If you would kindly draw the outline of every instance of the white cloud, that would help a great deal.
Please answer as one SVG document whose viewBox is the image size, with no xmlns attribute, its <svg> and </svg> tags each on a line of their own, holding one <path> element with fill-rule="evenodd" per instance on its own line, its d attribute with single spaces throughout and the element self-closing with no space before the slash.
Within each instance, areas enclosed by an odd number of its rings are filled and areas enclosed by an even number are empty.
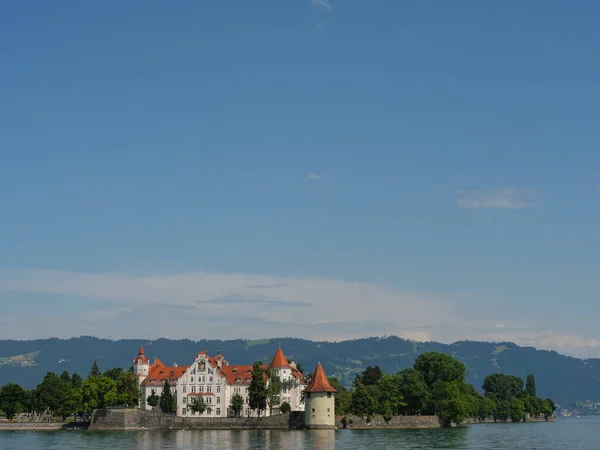
<svg viewBox="0 0 600 450">
<path fill-rule="evenodd" d="M 311 0 L 311 4 L 315 7 L 321 9 L 328 10 L 326 11 L 332 12 L 333 8 L 330 2 L 326 0 Z"/>
<path fill-rule="evenodd" d="M 387 334 L 414 340 L 449 342 L 464 340 L 510 341 L 539 348 L 552 349 L 578 356 L 600 356 L 600 340 L 558 330 L 543 330 L 525 321 L 514 322 L 492 315 L 475 319 L 471 313 L 473 299 L 418 294 L 368 283 L 318 278 L 300 278 L 265 275 L 192 272 L 169 274 L 157 273 L 145 275 L 122 273 L 79 273 L 48 270 L 28 270 L 0 269 L 0 304 L 8 306 L 14 293 L 27 293 L 28 310 L 61 296 L 63 306 L 71 299 L 77 311 L 83 311 L 86 304 L 90 309 L 86 312 L 73 312 L 67 307 L 56 308 L 54 316 L 38 316 L 22 309 L 24 300 L 20 300 L 21 314 L 5 306 L 0 321 L 4 338 L 27 339 L 49 337 L 68 337 L 87 334 L 111 338 L 155 338 L 162 337 L 200 339 L 266 338 L 287 336 L 332 341 Z M 10 316 L 10 322 L 2 320 Z"/>
<path fill-rule="evenodd" d="M 312 172 L 311 171 L 308 175 L 308 178 L 315 180 L 321 180 L 322 178 L 323 177 L 319 174 Z"/>
<path fill-rule="evenodd" d="M 525 200 L 533 194 L 528 190 L 520 190 L 515 187 L 503 187 L 498 189 L 486 190 L 457 191 L 457 205 L 464 208 L 485 209 L 519 209 L 532 207 L 533 203 Z"/>
</svg>

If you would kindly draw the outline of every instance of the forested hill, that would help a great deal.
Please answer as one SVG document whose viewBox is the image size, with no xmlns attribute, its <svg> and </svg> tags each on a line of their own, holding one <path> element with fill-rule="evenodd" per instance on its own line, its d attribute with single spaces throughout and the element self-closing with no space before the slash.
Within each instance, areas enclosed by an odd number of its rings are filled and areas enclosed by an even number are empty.
<svg viewBox="0 0 600 450">
<path fill-rule="evenodd" d="M 384 372 L 393 373 L 413 365 L 415 358 L 421 353 L 433 350 L 449 354 L 463 362 L 467 368 L 467 381 L 480 388 L 484 377 L 492 373 L 499 372 L 525 377 L 530 373 L 535 375 L 539 395 L 552 398 L 562 407 L 574 406 L 577 401 L 593 400 L 600 401 L 600 359 L 585 360 L 564 356 L 552 351 L 543 351 L 508 343 L 494 343 L 463 341 L 450 344 L 412 342 L 395 337 L 363 339 L 333 343 L 287 338 L 257 341 L 237 340 L 222 341 L 216 340 L 197 341 L 160 339 L 151 341 L 143 340 L 122 340 L 114 341 L 89 337 L 81 337 L 66 340 L 50 339 L 26 341 L 0 340 L 0 386 L 10 382 L 18 383 L 27 388 L 34 388 L 48 371 L 60 373 L 65 370 L 86 376 L 95 359 L 103 371 L 114 367 L 129 368 L 141 344 L 145 347 L 147 356 L 160 358 L 166 365 L 176 362 L 180 365 L 189 364 L 202 346 L 210 355 L 220 351 L 231 364 L 249 364 L 257 360 L 269 361 L 280 344 L 288 358 L 301 364 L 307 372 L 312 371 L 317 362 L 321 361 L 327 374 L 338 376 L 344 384 L 350 385 L 354 375 L 368 366 L 379 365 Z"/>
</svg>

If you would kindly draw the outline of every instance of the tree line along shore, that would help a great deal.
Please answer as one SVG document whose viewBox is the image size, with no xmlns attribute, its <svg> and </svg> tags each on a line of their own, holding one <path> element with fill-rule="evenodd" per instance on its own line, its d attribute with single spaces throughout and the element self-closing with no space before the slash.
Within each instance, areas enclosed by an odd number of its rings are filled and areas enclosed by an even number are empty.
<svg viewBox="0 0 600 450">
<path fill-rule="evenodd" d="M 526 381 L 516 376 L 498 373 L 487 376 L 482 385 L 483 395 L 472 385 L 466 382 L 465 365 L 448 355 L 434 351 L 421 354 L 412 367 L 393 374 L 383 373 L 378 366 L 370 366 L 355 377 L 351 389 L 346 389 L 334 376 L 328 379 L 337 391 L 335 395 L 335 414 L 339 416 L 354 415 L 368 420 L 379 414 L 388 422 L 395 416 L 408 415 L 437 415 L 445 425 L 487 420 L 502 421 L 521 421 L 528 416 L 532 418 L 553 416 L 556 406 L 551 399 L 537 397 L 534 375 L 528 375 Z M 65 421 L 78 416 L 82 417 L 96 409 L 113 407 L 134 408 L 139 405 L 140 393 L 137 377 L 131 369 L 113 368 L 102 373 L 95 361 L 89 374 L 84 380 L 80 375 L 64 372 L 60 375 L 49 372 L 35 389 L 27 390 L 14 383 L 8 383 L 0 389 L 0 413 L 8 420 L 48 421 L 59 420 Z M 251 383 L 249 395 L 259 414 L 272 400 L 274 388 L 270 383 Z M 170 415 L 177 406 L 170 389 L 163 389 L 162 395 L 152 399 L 152 405 Z M 240 399 L 234 396 L 229 406 L 234 412 L 240 408 Z M 206 407 L 199 402 L 192 406 L 200 412 Z M 281 405 L 284 413 L 287 406 Z"/>
</svg>

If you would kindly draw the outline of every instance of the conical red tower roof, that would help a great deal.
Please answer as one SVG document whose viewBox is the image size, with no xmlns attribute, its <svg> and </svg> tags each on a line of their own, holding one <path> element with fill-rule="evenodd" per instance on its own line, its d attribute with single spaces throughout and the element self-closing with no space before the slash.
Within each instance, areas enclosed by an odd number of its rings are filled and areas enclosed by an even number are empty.
<svg viewBox="0 0 600 450">
<path fill-rule="evenodd" d="M 141 356 L 145 354 L 143 346 L 141 346 L 139 352 L 139 356 Z"/>
<path fill-rule="evenodd" d="M 312 377 L 310 380 L 305 392 L 314 393 L 329 393 L 327 392 L 335 393 L 338 391 L 333 388 L 328 380 L 322 367 L 321 363 L 318 364 Z"/>
<path fill-rule="evenodd" d="M 270 367 L 275 368 L 286 368 L 290 367 L 290 365 L 281 348 L 278 348 L 278 349 L 270 365 Z"/>
</svg>

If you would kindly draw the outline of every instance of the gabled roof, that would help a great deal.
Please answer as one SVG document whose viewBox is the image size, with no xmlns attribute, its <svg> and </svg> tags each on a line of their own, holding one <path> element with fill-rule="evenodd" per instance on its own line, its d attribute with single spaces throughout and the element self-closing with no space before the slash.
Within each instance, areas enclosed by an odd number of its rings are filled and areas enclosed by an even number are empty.
<svg viewBox="0 0 600 450">
<path fill-rule="evenodd" d="M 287 368 L 291 367 L 281 348 L 278 348 L 278 349 L 269 367 L 274 368 Z"/>
<path fill-rule="evenodd" d="M 328 380 L 322 367 L 321 363 L 318 363 L 314 373 L 305 391 L 311 393 L 329 393 L 327 392 L 335 393 L 338 391 L 332 387 Z"/>
<path fill-rule="evenodd" d="M 170 366 L 166 366 L 157 358 L 151 367 L 148 375 L 145 380 L 140 384 L 143 386 L 160 386 L 164 385 L 165 381 L 169 379 L 169 382 L 175 382 L 185 374 L 189 366 L 180 366 L 174 367 Z"/>
<path fill-rule="evenodd" d="M 232 385 L 250 385 L 252 378 L 252 365 L 247 365 L 243 366 L 223 366 L 220 371 L 226 376 L 227 384 Z M 267 366 L 262 365 L 261 368 L 265 371 L 267 370 Z M 267 377 L 266 374 L 263 374 L 263 377 L 266 381 Z"/>
</svg>

